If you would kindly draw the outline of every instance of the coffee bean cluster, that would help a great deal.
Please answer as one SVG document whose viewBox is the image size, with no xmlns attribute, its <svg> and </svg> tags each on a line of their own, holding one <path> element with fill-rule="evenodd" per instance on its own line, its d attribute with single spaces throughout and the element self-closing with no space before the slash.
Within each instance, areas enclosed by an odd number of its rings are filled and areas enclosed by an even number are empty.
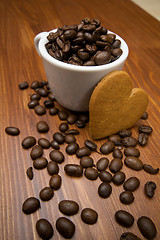
<svg viewBox="0 0 160 240">
<path fill-rule="evenodd" d="M 146 145 L 153 130 L 149 125 L 141 125 L 137 128 L 139 133 L 138 138 L 132 137 L 132 131 L 128 129 L 113 135 L 109 136 L 99 149 L 96 143 L 91 140 L 86 139 L 83 146 L 79 146 L 77 140 L 80 133 L 80 128 L 84 128 L 87 124 L 89 120 L 88 114 L 84 113 L 79 114 L 67 111 L 59 106 L 50 90 L 48 83 L 44 81 L 33 81 L 30 87 L 35 91 L 30 97 L 29 108 L 34 110 L 36 114 L 41 115 L 49 111 L 50 116 L 57 115 L 60 121 L 57 132 L 53 133 L 53 139 L 39 138 L 38 140 L 33 136 L 28 136 L 23 139 L 21 144 L 24 149 L 31 149 L 30 154 L 33 163 L 33 167 L 29 167 L 26 172 L 29 179 L 32 180 L 34 176 L 34 170 L 38 170 L 46 168 L 49 175 L 50 175 L 49 186 L 43 188 L 39 193 L 39 198 L 31 197 L 25 200 L 21 208 L 25 214 L 30 214 L 38 210 L 41 206 L 40 201 L 49 201 L 54 197 L 55 191 L 61 187 L 62 179 L 59 173 L 59 165 L 65 161 L 65 154 L 60 149 L 62 144 L 66 144 L 65 152 L 69 155 L 74 155 L 79 159 L 79 163 L 75 164 L 71 163 L 64 165 L 64 170 L 67 175 L 75 178 L 84 176 L 88 180 L 94 181 L 99 178 L 102 182 L 99 186 L 97 190 L 98 195 L 102 198 L 108 198 L 112 193 L 112 183 L 118 186 L 123 184 L 123 191 L 119 194 L 119 199 L 122 204 L 129 205 L 135 200 L 134 191 L 140 186 L 140 182 L 138 178 L 133 176 L 127 179 L 125 174 L 121 169 L 125 166 L 135 171 L 139 171 L 143 170 L 148 173 L 154 175 L 159 172 L 159 168 L 155 169 L 150 164 L 144 164 L 140 158 L 140 152 L 136 145 L 142 146 Z M 61 235 L 66 238 L 70 238 L 74 235 L 75 229 L 75 224 L 66 217 L 61 217 L 56 220 L 56 228 Z M 138 227 L 143 236 L 152 239 L 156 234 L 156 228 L 152 220 L 145 216 L 137 220 Z M 51 238 L 54 233 L 53 228 L 49 221 L 45 219 L 39 219 L 36 224 L 36 228 L 39 236 L 45 239 Z M 68 216 L 77 214 L 79 210 L 79 204 L 72 200 L 63 200 L 58 205 L 60 212 Z M 115 220 L 121 225 L 128 228 L 134 224 L 134 218 L 130 213 L 123 210 L 118 210 L 115 214 Z M 93 224 L 97 222 L 98 214 L 94 209 L 86 208 L 81 211 L 81 218 L 84 223 Z M 144 187 L 144 192 L 148 198 L 153 198 L 156 188 L 156 184 L 152 181 L 147 181 Z M 39 133 L 47 133 L 50 129 L 49 125 L 44 121 L 39 121 L 35 127 Z M 13 136 L 20 135 L 20 130 L 14 126 L 5 128 L 6 133 Z M 130 238 L 139 239 L 137 236 L 130 232 L 126 232 L 121 235 L 120 239 L 126 239 Z M 50 161 L 43 157 L 44 150 L 52 148 L 49 155 Z M 96 152 L 100 156 L 95 163 L 91 155 Z M 29 87 L 27 83 L 20 85 L 22 90 Z M 148 118 L 148 114 L 144 113 L 142 117 L 143 121 Z M 110 162 L 107 157 L 107 155 L 112 154 L 113 158 Z M 41 106 L 40 111 L 35 110 L 36 106 Z M 79 130 L 74 128 L 74 125 L 79 128 Z M 39 104 L 42 100 L 44 105 Z M 36 105 L 32 104 L 36 100 Z M 48 100 L 43 101 L 44 98 Z M 123 155 L 125 157 L 123 162 Z M 149 233 L 147 229 L 150 229 Z"/>
<path fill-rule="evenodd" d="M 101 22 L 97 19 L 92 19 L 86 18 L 81 20 L 80 24 L 68 25 L 64 25 L 63 27 L 59 27 L 55 32 L 50 32 L 48 36 L 47 35 L 48 42 L 45 46 L 49 54 L 54 58 L 69 64 L 84 66 L 94 66 L 107 64 L 112 62 L 118 59 L 122 55 L 121 42 L 118 38 L 117 40 L 115 34 L 108 33 L 108 31 L 105 27 L 101 26 Z"/>
</svg>

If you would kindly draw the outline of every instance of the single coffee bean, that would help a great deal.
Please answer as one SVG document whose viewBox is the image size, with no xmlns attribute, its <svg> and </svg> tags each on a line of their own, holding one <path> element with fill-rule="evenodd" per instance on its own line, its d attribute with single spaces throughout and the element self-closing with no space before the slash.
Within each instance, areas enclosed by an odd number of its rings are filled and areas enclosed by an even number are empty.
<svg viewBox="0 0 160 240">
<path fill-rule="evenodd" d="M 78 203 L 72 200 L 63 200 L 59 202 L 58 207 L 61 213 L 62 213 L 69 216 L 76 214 L 79 210 L 79 206 Z"/>
<path fill-rule="evenodd" d="M 129 137 L 133 134 L 132 133 L 129 129 L 127 130 L 123 130 L 118 133 L 121 138 Z"/>
<path fill-rule="evenodd" d="M 54 107 L 53 107 L 49 109 L 49 114 L 52 116 L 58 114 L 59 110 L 58 108 Z"/>
<path fill-rule="evenodd" d="M 78 117 L 78 119 L 86 123 L 89 122 L 89 117 L 88 113 L 83 113 L 85 114 L 81 113 L 80 113 Z"/>
<path fill-rule="evenodd" d="M 52 150 L 49 155 L 51 159 L 52 160 L 56 162 L 57 163 L 62 163 L 63 162 L 65 157 L 64 156 L 62 152 L 58 150 Z"/>
<path fill-rule="evenodd" d="M 108 182 L 104 182 L 100 184 L 98 188 L 98 192 L 99 196 L 103 198 L 107 198 L 111 195 L 112 191 L 112 187 Z"/>
<path fill-rule="evenodd" d="M 124 152 L 125 156 L 130 156 L 139 157 L 140 156 L 140 152 L 137 148 L 133 147 L 128 147 L 124 149 Z"/>
<path fill-rule="evenodd" d="M 59 130 L 62 132 L 66 132 L 68 129 L 69 128 L 67 123 L 65 122 L 61 123 L 59 126 Z"/>
<path fill-rule="evenodd" d="M 130 191 L 123 191 L 120 195 L 119 197 L 121 202 L 121 203 L 126 204 L 131 204 L 134 200 L 134 196 L 132 192 Z"/>
<path fill-rule="evenodd" d="M 40 202 L 37 198 L 33 197 L 28 197 L 30 198 L 27 198 L 24 202 L 22 206 L 22 211 L 26 214 L 30 214 L 34 212 L 40 208 Z"/>
<path fill-rule="evenodd" d="M 97 146 L 96 143 L 92 142 L 94 141 L 89 140 L 85 140 L 84 143 L 86 147 L 87 147 L 92 151 L 96 151 L 97 150 Z"/>
<path fill-rule="evenodd" d="M 47 170 L 50 175 L 53 175 L 58 174 L 59 171 L 59 167 L 57 163 L 53 161 L 50 161 L 47 166 Z"/>
<path fill-rule="evenodd" d="M 118 158 L 115 158 L 110 162 L 109 167 L 110 171 L 114 173 L 115 173 L 121 170 L 123 165 L 123 164 L 122 160 Z"/>
<path fill-rule="evenodd" d="M 16 136 L 20 134 L 20 130 L 16 127 L 7 127 L 6 126 L 5 131 L 8 135 Z"/>
<path fill-rule="evenodd" d="M 33 161 L 34 160 L 37 158 L 41 157 L 43 153 L 43 148 L 39 145 L 35 145 L 34 147 L 33 145 L 30 155 Z"/>
<path fill-rule="evenodd" d="M 112 180 L 112 175 L 107 171 L 104 170 L 99 173 L 99 177 L 101 181 L 110 183 Z"/>
<path fill-rule="evenodd" d="M 86 123 L 81 120 L 77 120 L 75 123 L 78 128 L 84 128 L 86 125 Z"/>
<path fill-rule="evenodd" d="M 68 134 L 65 136 L 65 142 L 69 144 L 71 143 L 75 143 L 76 141 L 76 139 L 74 135 Z"/>
<path fill-rule="evenodd" d="M 94 58 L 95 63 L 98 65 L 102 65 L 106 64 L 110 62 L 111 56 L 109 52 L 105 51 L 100 51 L 98 52 L 97 52 Z"/>
<path fill-rule="evenodd" d="M 96 180 L 98 177 L 98 172 L 95 168 L 89 167 L 87 169 L 86 167 L 84 174 L 87 179 L 92 180 Z"/>
<path fill-rule="evenodd" d="M 37 131 L 41 133 L 45 133 L 49 131 L 49 127 L 47 123 L 44 121 L 39 121 L 36 125 Z"/>
<path fill-rule="evenodd" d="M 117 149 L 114 149 L 113 153 L 113 157 L 116 158 L 122 159 L 123 158 L 123 154 L 120 149 L 116 148 Z"/>
<path fill-rule="evenodd" d="M 50 143 L 51 147 L 55 149 L 55 150 L 59 150 L 60 148 L 59 144 L 54 140 L 53 139 Z"/>
<path fill-rule="evenodd" d="M 144 171 L 150 174 L 154 174 L 153 175 L 158 173 L 159 172 L 159 168 L 155 169 L 150 165 L 144 164 L 143 163 L 143 167 Z"/>
<path fill-rule="evenodd" d="M 48 82 L 44 80 L 43 80 L 40 82 L 41 86 L 47 86 Z"/>
<path fill-rule="evenodd" d="M 70 129 L 65 133 L 69 134 L 74 135 L 79 135 L 79 131 L 76 129 Z"/>
<path fill-rule="evenodd" d="M 38 115 L 44 115 L 46 113 L 46 109 L 41 105 L 36 105 L 34 109 L 35 113 Z"/>
<path fill-rule="evenodd" d="M 48 98 L 54 101 L 56 101 L 55 97 L 54 97 L 53 93 L 50 92 L 48 95 Z"/>
<path fill-rule="evenodd" d="M 42 201 L 47 201 L 51 199 L 54 195 L 54 192 L 52 188 L 50 187 L 46 187 L 44 188 L 40 191 L 39 195 Z"/>
<path fill-rule="evenodd" d="M 31 95 L 30 98 L 31 101 L 36 100 L 40 100 L 41 98 L 41 96 L 37 93 L 35 93 Z"/>
<path fill-rule="evenodd" d="M 101 153 L 106 155 L 107 154 L 111 153 L 111 151 L 112 153 L 115 147 L 115 144 L 111 141 L 107 141 L 109 142 L 104 143 L 100 148 Z"/>
<path fill-rule="evenodd" d="M 50 146 L 50 142 L 45 138 L 41 138 L 38 140 L 38 144 L 44 149 L 48 149 Z"/>
<path fill-rule="evenodd" d="M 130 232 L 126 232 L 121 235 L 120 240 L 142 240 L 134 234 Z"/>
<path fill-rule="evenodd" d="M 39 219 L 36 224 L 36 229 L 38 234 L 42 239 L 47 240 L 51 238 L 52 238 L 52 237 L 54 233 L 54 232 L 53 228 L 51 224 L 48 220 L 44 219 Z"/>
<path fill-rule="evenodd" d="M 108 166 L 109 162 L 108 158 L 104 157 L 102 158 L 101 158 L 97 161 L 96 166 L 98 171 L 102 171 L 106 169 Z"/>
<path fill-rule="evenodd" d="M 24 89 L 28 88 L 28 82 L 23 82 L 19 84 L 19 89 L 24 90 Z"/>
<path fill-rule="evenodd" d="M 80 165 L 84 168 L 86 168 L 93 167 L 94 163 L 92 158 L 88 156 L 85 156 L 81 158 L 80 161 Z"/>
<path fill-rule="evenodd" d="M 135 147 L 137 144 L 137 140 L 133 137 L 124 137 L 122 140 L 122 145 L 125 147 Z"/>
<path fill-rule="evenodd" d="M 71 125 L 75 123 L 77 119 L 77 116 L 74 114 L 70 114 L 67 118 L 67 123 Z"/>
<path fill-rule="evenodd" d="M 33 171 L 32 167 L 29 167 L 26 172 L 27 175 L 30 180 L 32 180 L 34 175 L 33 176 Z"/>
<path fill-rule="evenodd" d="M 33 163 L 34 168 L 39 169 L 43 169 L 47 166 L 48 162 L 46 158 L 42 157 L 35 159 Z"/>
<path fill-rule="evenodd" d="M 151 134 L 153 130 L 151 126 L 145 125 L 140 125 L 138 128 L 139 133 L 144 133 L 148 135 L 150 135 Z"/>
<path fill-rule="evenodd" d="M 38 88 L 37 91 L 38 94 L 43 97 L 47 97 L 49 92 L 45 89 L 43 88 Z"/>
<path fill-rule="evenodd" d="M 82 147 L 78 149 L 76 153 L 76 155 L 79 159 L 80 158 L 84 156 L 89 156 L 91 154 L 91 150 L 87 147 Z"/>
<path fill-rule="evenodd" d="M 137 222 L 138 227 L 141 233 L 145 238 L 149 239 L 153 239 L 155 238 L 157 234 L 157 230 L 155 225 L 153 221 L 148 217 L 147 216 L 143 216 L 139 218 Z"/>
<path fill-rule="evenodd" d="M 59 119 L 62 120 L 66 120 L 68 116 L 68 113 L 65 111 L 59 111 L 58 114 Z"/>
<path fill-rule="evenodd" d="M 115 213 L 115 218 L 117 222 L 121 225 L 125 227 L 131 227 L 133 225 L 134 221 L 134 217 L 128 212 L 123 210 L 120 210 Z"/>
<path fill-rule="evenodd" d="M 23 138 L 22 144 L 23 148 L 27 149 L 35 145 L 36 144 L 36 140 L 33 136 L 30 136 L 26 137 L 24 140 Z"/>
<path fill-rule="evenodd" d="M 149 113 L 145 112 L 144 113 L 141 118 L 141 119 L 146 120 L 148 118 L 148 114 Z"/>
<path fill-rule="evenodd" d="M 115 145 L 117 146 L 121 146 L 121 137 L 118 135 L 112 135 L 110 136 L 109 136 L 108 140 L 114 142 Z"/>
<path fill-rule="evenodd" d="M 67 154 L 72 155 L 76 153 L 79 148 L 79 145 L 75 142 L 71 143 L 70 142 L 66 148 L 66 153 L 69 153 Z"/>
<path fill-rule="evenodd" d="M 116 49 L 111 49 L 111 54 L 116 57 L 121 56 L 123 52 L 122 49 L 118 48 L 114 48 Z"/>
<path fill-rule="evenodd" d="M 154 196 L 154 192 L 156 188 L 156 184 L 152 181 L 150 181 L 146 183 L 144 187 L 144 191 L 147 197 L 152 198 Z"/>
<path fill-rule="evenodd" d="M 145 146 L 148 142 L 148 135 L 145 133 L 140 133 L 138 136 L 138 142 L 141 146 Z"/>
<path fill-rule="evenodd" d="M 38 88 L 40 83 L 38 82 L 40 81 L 33 81 L 30 86 L 32 89 L 37 89 Z"/>
<path fill-rule="evenodd" d="M 64 217 L 61 217 L 57 219 L 56 222 L 56 228 L 61 235 L 65 238 L 68 239 L 72 238 L 75 232 L 75 224 L 70 220 Z"/>
<path fill-rule="evenodd" d="M 123 186 L 124 190 L 133 192 L 134 191 L 139 187 L 140 183 L 139 179 L 136 177 L 132 177 L 128 178 L 124 183 Z"/>
<path fill-rule="evenodd" d="M 39 105 L 39 101 L 37 100 L 33 100 L 28 103 L 28 107 L 31 109 L 35 108 L 35 106 Z"/>
<path fill-rule="evenodd" d="M 132 156 L 127 156 L 124 160 L 125 165 L 133 170 L 138 171 L 139 171 L 143 168 L 143 164 L 141 160 L 139 158 Z"/>
<path fill-rule="evenodd" d="M 62 179 L 60 175 L 56 174 L 54 175 L 50 178 L 49 183 L 50 187 L 54 189 L 54 190 L 58 190 L 61 186 Z"/>
<path fill-rule="evenodd" d="M 47 109 L 50 108 L 54 107 L 54 101 L 50 99 L 45 101 L 44 100 L 44 105 Z"/>
<path fill-rule="evenodd" d="M 126 174 L 120 171 L 118 172 L 117 172 L 112 176 L 112 180 L 114 184 L 118 186 L 122 184 L 125 180 L 125 176 L 126 177 L 125 175 Z"/>
<path fill-rule="evenodd" d="M 96 223 L 98 218 L 98 213 L 94 210 L 90 208 L 84 208 L 81 213 L 81 218 L 84 223 L 89 224 L 91 225 Z"/>
<path fill-rule="evenodd" d="M 64 171 L 65 171 L 67 175 L 75 177 L 81 177 L 83 174 L 83 169 L 80 165 L 76 164 L 66 164 L 64 167 Z"/>
<path fill-rule="evenodd" d="M 57 132 L 56 131 L 53 135 L 53 139 L 59 144 L 63 144 L 65 140 L 65 137 L 61 134 L 63 133 Z"/>
</svg>

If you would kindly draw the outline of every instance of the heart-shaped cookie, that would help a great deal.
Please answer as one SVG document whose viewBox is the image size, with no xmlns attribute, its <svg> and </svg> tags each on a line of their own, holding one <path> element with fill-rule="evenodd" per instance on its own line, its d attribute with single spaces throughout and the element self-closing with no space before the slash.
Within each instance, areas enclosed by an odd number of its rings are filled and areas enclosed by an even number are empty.
<svg viewBox="0 0 160 240">
<path fill-rule="evenodd" d="M 90 119 L 89 124 L 89 129 L 90 135 L 92 139 L 101 139 L 125 129 L 131 128 L 137 121 L 142 116 L 146 109 L 148 104 L 148 97 L 146 93 L 143 89 L 137 88 L 133 88 L 132 81 L 130 77 L 126 72 L 122 71 L 113 71 L 105 76 L 98 84 L 95 88 L 91 96 L 89 107 L 89 115 Z"/>
</svg>

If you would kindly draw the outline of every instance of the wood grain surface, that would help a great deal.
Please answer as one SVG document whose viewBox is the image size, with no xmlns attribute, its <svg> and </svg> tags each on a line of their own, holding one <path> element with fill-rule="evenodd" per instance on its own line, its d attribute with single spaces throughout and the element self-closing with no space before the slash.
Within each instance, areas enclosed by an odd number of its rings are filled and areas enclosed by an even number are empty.
<svg viewBox="0 0 160 240">
<path fill-rule="evenodd" d="M 21 141 L 30 134 L 38 139 L 43 136 L 51 141 L 53 133 L 57 131 L 60 123 L 58 116 L 50 116 L 48 112 L 43 116 L 38 116 L 26 106 L 33 91 L 29 89 L 22 91 L 18 89 L 18 84 L 24 81 L 46 80 L 45 74 L 41 60 L 35 49 L 33 41 L 35 36 L 42 31 L 48 31 L 60 26 L 77 23 L 85 17 L 99 18 L 105 27 L 121 36 L 128 44 L 130 52 L 124 68 L 131 76 L 135 87 L 142 87 L 149 94 L 149 104 L 147 110 L 149 117 L 146 121 L 140 120 L 133 129 L 133 136 L 138 137 L 137 126 L 142 123 L 149 124 L 154 130 L 149 139 L 148 145 L 142 148 L 138 146 L 141 152 L 141 159 L 144 163 L 151 164 L 156 168 L 160 166 L 160 84 L 160 23 L 133 3 L 127 0 L 114 0 L 110 1 L 100 0 L 60 0 L 38 0 L 31 1 L 1 0 L 0 5 L 0 117 L 0 222 L 0 240 L 26 240 L 39 239 L 35 226 L 37 219 L 46 218 L 52 223 L 54 230 L 54 239 L 58 240 L 63 239 L 57 231 L 55 225 L 56 219 L 64 215 L 58 211 L 59 200 L 68 199 L 76 200 L 80 207 L 79 213 L 69 218 L 77 225 L 73 240 L 118 240 L 123 232 L 130 231 L 136 234 L 142 239 L 144 239 L 137 227 L 137 219 L 143 215 L 150 217 L 154 221 L 158 232 L 155 239 L 160 239 L 160 174 L 154 176 L 142 171 L 136 172 L 124 166 L 123 170 L 127 178 L 131 176 L 137 176 L 141 183 L 139 189 L 134 192 L 135 200 L 129 207 L 119 202 L 119 195 L 124 187 L 112 185 L 112 195 L 107 199 L 102 199 L 98 196 L 97 189 L 101 180 L 91 181 L 84 177 L 77 179 L 66 176 L 63 169 L 66 163 L 76 163 L 80 161 L 74 156 L 69 156 L 65 154 L 66 144 L 62 145 L 61 150 L 65 155 L 65 160 L 60 166 L 60 174 L 63 180 L 61 188 L 55 192 L 53 199 L 47 202 L 41 202 L 41 209 L 30 215 L 25 215 L 22 211 L 22 204 L 26 198 L 32 196 L 39 197 L 39 192 L 43 187 L 48 186 L 49 176 L 46 169 L 42 170 L 34 169 L 34 178 L 31 182 L 26 175 L 27 168 L 33 165 L 30 156 L 30 150 L 22 150 Z M 134 225 L 129 229 L 120 226 L 114 219 L 114 213 L 120 209 L 128 210 L 135 218 Z M 96 210 L 99 216 L 96 224 L 90 226 L 81 222 L 80 213 L 84 207 L 90 207 Z M 155 181 L 157 188 L 153 199 L 148 199 L 144 194 L 144 184 L 148 181 Z M 50 131 L 46 134 L 38 133 L 35 126 L 39 120 L 44 120 L 50 125 Z M 84 129 L 80 129 L 80 135 L 76 138 L 80 146 L 84 146 L 84 140 L 89 139 L 88 126 Z M 10 136 L 4 133 L 7 126 L 17 126 L 21 132 L 19 136 Z M 95 163 L 101 156 L 96 153 L 92 153 Z M 49 160 L 50 149 L 45 151 L 44 155 Z M 106 140 L 97 141 L 98 149 Z M 107 158 L 112 159 L 111 153 Z"/>
</svg>

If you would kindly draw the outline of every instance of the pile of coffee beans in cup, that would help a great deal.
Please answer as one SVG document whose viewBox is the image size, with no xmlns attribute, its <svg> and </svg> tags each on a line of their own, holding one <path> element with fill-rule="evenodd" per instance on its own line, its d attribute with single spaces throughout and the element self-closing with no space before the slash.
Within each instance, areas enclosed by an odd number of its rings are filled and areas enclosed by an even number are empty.
<svg viewBox="0 0 160 240">
<path fill-rule="evenodd" d="M 112 33 L 108 32 L 106 28 L 102 26 L 100 20 L 96 19 L 92 20 L 88 18 L 83 18 L 79 24 L 67 25 L 60 27 L 54 32 L 50 32 L 48 36 L 47 35 L 48 42 L 45 46 L 49 54 L 54 58 L 65 63 L 83 66 L 95 66 L 107 64 L 112 62 L 118 59 L 122 55 L 121 42 L 119 39 L 116 39 L 116 35 Z"/>
</svg>

